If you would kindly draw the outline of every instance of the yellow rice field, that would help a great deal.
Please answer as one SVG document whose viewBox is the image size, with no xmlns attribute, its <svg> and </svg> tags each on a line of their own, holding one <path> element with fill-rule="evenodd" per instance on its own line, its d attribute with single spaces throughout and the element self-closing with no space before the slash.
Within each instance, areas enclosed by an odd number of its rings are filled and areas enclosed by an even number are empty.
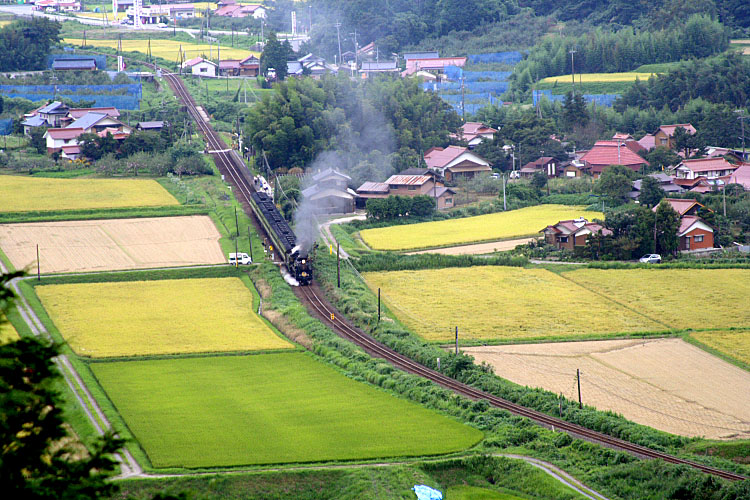
<svg viewBox="0 0 750 500">
<path fill-rule="evenodd" d="M 36 292 L 59 331 L 79 355 L 94 357 L 126 356 L 205 352 L 244 351 L 293 348 L 292 344 L 276 335 L 254 312 L 251 292 L 239 278 L 207 278 L 196 279 L 51 285 L 37 287 Z"/>
<path fill-rule="evenodd" d="M 13 325 L 9 323 L 4 315 L 0 314 L 0 344 L 4 344 L 11 341 L 18 339 L 19 337 Z"/>
<path fill-rule="evenodd" d="M 634 81 L 637 79 L 644 81 L 648 80 L 654 73 L 626 72 L 620 73 L 586 73 L 580 74 L 576 73 L 575 80 L 577 82 L 581 81 L 585 83 L 588 82 L 592 83 L 597 82 L 625 82 Z M 551 84 L 556 82 L 563 83 L 569 83 L 573 80 L 571 75 L 562 75 L 544 78 L 538 82 L 542 84 L 547 83 Z"/>
<path fill-rule="evenodd" d="M 734 359 L 750 365 L 750 329 L 746 330 L 723 330 L 696 332 L 690 334 L 691 337 L 703 344 L 719 351 Z"/>
<path fill-rule="evenodd" d="M 172 40 L 156 39 L 151 41 L 151 53 L 154 57 L 158 57 L 177 62 L 180 47 L 185 54 L 186 60 L 196 57 L 217 58 L 217 46 L 201 43 L 181 42 Z M 251 55 L 259 56 L 259 53 L 243 49 L 221 46 L 220 51 L 221 59 L 243 59 Z M 122 40 L 122 50 L 126 52 L 133 51 L 148 54 L 148 40 Z M 105 47 L 116 49 L 119 41 L 115 39 L 87 39 L 86 46 Z M 78 46 L 82 46 L 83 40 L 79 38 L 64 38 L 62 43 Z"/>
<path fill-rule="evenodd" d="M 676 329 L 694 328 L 707 329 L 750 326 L 750 310 L 747 306 L 747 301 L 750 296 L 750 269 L 646 269 L 612 270 L 580 269 L 564 274 L 568 279 L 602 296 L 632 308 L 653 319 Z"/>
<path fill-rule="evenodd" d="M 521 209 L 466 218 L 362 230 L 360 234 L 363 240 L 369 247 L 379 250 L 410 250 L 516 238 L 526 236 L 539 235 L 540 230 L 561 220 L 574 219 L 583 216 L 590 221 L 595 218 L 603 219 L 603 214 L 595 211 L 585 211 L 585 207 L 560 205 L 539 205 Z"/>
<path fill-rule="evenodd" d="M 0 175 L 0 212 L 35 211 L 92 209 L 177 205 L 178 201 L 154 180 L 118 179 L 68 179 L 40 178 Z"/>
<path fill-rule="evenodd" d="M 365 273 L 365 278 L 372 289 L 381 288 L 385 302 L 402 322 L 419 335 L 430 341 L 448 341 L 454 339 L 454 327 L 458 326 L 460 339 L 499 340 L 519 338 L 530 339 L 544 337 L 573 337 L 588 334 L 607 334 L 644 331 L 658 331 L 667 329 L 661 324 L 579 286 L 552 272 L 542 269 L 528 269 L 509 267 L 483 266 L 479 267 L 373 273 Z"/>
</svg>

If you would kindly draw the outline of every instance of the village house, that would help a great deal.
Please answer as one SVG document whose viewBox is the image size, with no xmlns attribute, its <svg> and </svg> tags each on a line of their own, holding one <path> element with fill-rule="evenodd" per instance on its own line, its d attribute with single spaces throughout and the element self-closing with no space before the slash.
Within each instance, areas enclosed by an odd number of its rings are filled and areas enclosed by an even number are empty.
<svg viewBox="0 0 750 500">
<path fill-rule="evenodd" d="M 699 177 L 705 177 L 710 180 L 732 175 L 731 174 L 739 167 L 728 162 L 722 157 L 715 158 L 687 159 L 681 162 L 675 169 L 676 177 L 680 179 L 695 179 Z"/>
<path fill-rule="evenodd" d="M 216 77 L 218 65 L 217 64 L 199 57 L 197 57 L 184 62 L 182 66 L 183 69 L 190 69 L 193 75 L 207 77 Z"/>
<path fill-rule="evenodd" d="M 36 111 L 38 116 L 45 121 L 47 127 L 60 127 L 63 120 L 68 114 L 70 108 L 66 105 L 58 101 L 55 101 L 45 106 L 44 106 Z"/>
<path fill-rule="evenodd" d="M 467 142 L 469 148 L 472 149 L 486 139 L 488 140 L 492 140 L 497 130 L 487 126 L 479 122 L 467 122 L 462 125 L 457 134 L 451 134 L 450 137 L 454 139 L 465 141 Z"/>
<path fill-rule="evenodd" d="M 306 200 L 313 203 L 318 213 L 334 214 L 335 213 L 350 213 L 354 211 L 356 193 L 352 190 L 348 188 L 348 183 L 352 181 L 350 177 L 331 168 L 328 168 L 312 175 L 310 187 L 301 191 L 302 197 Z"/>
<path fill-rule="evenodd" d="M 652 134 L 647 134 L 637 141 L 639 145 L 648 151 L 653 150 L 656 146 L 656 137 Z"/>
<path fill-rule="evenodd" d="M 750 191 L 750 163 L 740 165 L 734 172 L 733 172 L 728 181 L 727 184 L 737 184 L 742 186 L 746 191 Z"/>
<path fill-rule="evenodd" d="M 667 194 L 683 193 L 687 189 L 675 183 L 675 179 L 672 177 L 661 172 L 648 174 L 648 176 L 656 179 L 659 183 L 659 187 Z M 639 179 L 632 182 L 633 190 L 629 193 L 629 197 L 637 200 L 640 195 L 642 183 L 642 179 Z"/>
<path fill-rule="evenodd" d="M 218 67 L 218 72 L 220 76 L 240 76 L 240 60 L 220 60 Z"/>
<path fill-rule="evenodd" d="M 636 172 L 649 165 L 648 161 L 643 158 L 634 152 L 623 141 L 608 140 L 603 141 L 597 141 L 591 149 L 581 157 L 580 161 L 583 163 L 583 168 L 589 172 L 593 177 L 598 178 L 605 169 L 613 165 L 622 165 Z"/>
<path fill-rule="evenodd" d="M 390 61 L 384 61 L 380 62 L 372 61 L 365 61 L 361 63 L 360 73 L 364 79 L 377 74 L 388 74 L 397 75 L 399 71 L 399 68 L 395 59 Z"/>
<path fill-rule="evenodd" d="M 258 58 L 252 55 L 240 61 L 239 70 L 239 75 L 242 76 L 257 77 L 260 72 L 260 62 Z"/>
<path fill-rule="evenodd" d="M 216 16 L 238 18 L 252 17 L 256 19 L 265 19 L 267 16 L 267 10 L 264 6 L 257 4 L 239 4 L 234 0 L 224 0 L 217 3 L 218 8 L 212 14 Z"/>
<path fill-rule="evenodd" d="M 532 177 L 537 172 L 542 172 L 549 178 L 556 177 L 560 172 L 558 169 L 560 165 L 556 159 L 552 157 L 541 157 L 534 161 L 528 163 L 521 168 L 519 172 L 520 176 L 528 178 Z"/>
<path fill-rule="evenodd" d="M 688 124 L 661 125 L 654 135 L 655 145 L 658 146 L 664 146 L 670 149 L 675 149 L 673 138 L 674 132 L 679 127 L 683 128 L 689 135 L 693 135 L 696 133 L 696 129 L 691 124 L 687 123 Z"/>
<path fill-rule="evenodd" d="M 455 204 L 455 191 L 446 187 L 432 175 L 416 175 L 408 174 L 404 172 L 391 176 L 384 183 L 374 182 L 365 182 L 357 189 L 358 201 L 358 206 L 364 208 L 367 199 L 374 198 L 384 198 L 397 195 L 413 197 L 419 195 L 426 195 L 435 199 L 438 210 L 452 208 Z"/>
<path fill-rule="evenodd" d="M 679 238 L 679 251 L 687 251 L 714 248 L 714 229 L 703 220 L 697 214 L 699 210 L 705 207 L 694 199 L 685 199 L 665 198 L 660 202 L 669 204 L 675 212 L 677 212 L 680 218 L 680 226 L 677 233 Z M 655 213 L 658 208 L 658 206 L 652 209 Z"/>
<path fill-rule="evenodd" d="M 597 223 L 589 222 L 583 217 L 577 219 L 560 221 L 553 225 L 548 226 L 540 231 L 544 236 L 545 242 L 560 249 L 565 249 L 572 251 L 577 247 L 584 247 L 590 234 L 599 234 L 605 236 L 613 235 L 612 231 Z"/>
<path fill-rule="evenodd" d="M 138 122 L 136 126 L 136 130 L 145 131 L 158 132 L 163 129 L 165 125 L 165 121 L 145 121 L 143 122 Z"/>
<path fill-rule="evenodd" d="M 33 9 L 48 12 L 73 12 L 81 10 L 81 5 L 79 1 L 73 0 L 37 0 L 34 5 Z"/>
<path fill-rule="evenodd" d="M 63 147 L 68 146 L 77 146 L 78 144 L 77 138 L 84 133 L 83 128 L 51 128 L 46 130 L 44 137 L 46 141 L 47 153 L 51 155 L 57 152 L 61 152 Z"/>
<path fill-rule="evenodd" d="M 132 132 L 133 128 L 104 113 L 89 112 L 74 121 L 66 128 L 81 129 L 86 133 L 97 133 L 109 129 L 119 132 L 123 132 L 128 134 Z"/>
<path fill-rule="evenodd" d="M 435 147 L 430 149 L 425 153 L 424 158 L 427 167 L 434 171 L 448 182 L 453 182 L 459 177 L 471 178 L 480 173 L 487 172 L 491 172 L 491 166 L 487 161 L 470 151 L 466 147 L 454 146 L 449 146 L 445 148 Z"/>
<path fill-rule="evenodd" d="M 446 66 L 454 66 L 463 67 L 467 61 L 467 57 L 454 57 L 450 58 L 437 58 L 415 59 L 410 59 L 406 61 L 406 69 L 400 74 L 403 76 L 409 76 L 421 71 L 425 71 L 436 74 L 442 74 Z"/>
<path fill-rule="evenodd" d="M 55 59 L 52 64 L 51 69 L 54 71 L 93 71 L 97 70 L 95 58 L 78 58 L 76 59 Z"/>
</svg>

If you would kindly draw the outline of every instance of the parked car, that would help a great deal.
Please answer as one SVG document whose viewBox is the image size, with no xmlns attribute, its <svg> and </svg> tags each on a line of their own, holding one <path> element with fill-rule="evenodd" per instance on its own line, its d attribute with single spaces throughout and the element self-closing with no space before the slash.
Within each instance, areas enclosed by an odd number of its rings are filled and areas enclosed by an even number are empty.
<svg viewBox="0 0 750 500">
<path fill-rule="evenodd" d="M 661 256 L 658 254 L 647 254 L 640 258 L 638 262 L 645 263 L 656 264 L 661 263 Z"/>
<path fill-rule="evenodd" d="M 250 258 L 247 253 L 229 253 L 229 264 L 234 266 L 239 264 L 240 265 L 248 265 L 252 264 L 252 260 Z"/>
</svg>

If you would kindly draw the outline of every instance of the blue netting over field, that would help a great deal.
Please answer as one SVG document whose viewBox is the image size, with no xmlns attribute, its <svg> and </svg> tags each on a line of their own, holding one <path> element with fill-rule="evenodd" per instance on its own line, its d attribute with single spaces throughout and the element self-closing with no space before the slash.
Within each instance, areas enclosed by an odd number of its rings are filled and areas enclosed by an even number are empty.
<svg viewBox="0 0 750 500">
<path fill-rule="evenodd" d="M 500 96 L 508 90 L 509 86 L 508 78 L 512 73 L 508 71 L 467 71 L 462 68 L 454 66 L 446 66 L 443 73 L 447 79 L 441 82 L 423 82 L 423 90 L 435 92 L 443 99 L 461 112 L 461 81 L 463 77 L 465 110 L 472 113 L 481 107 L 502 102 Z"/>
<path fill-rule="evenodd" d="M 505 52 L 501 52 L 484 54 L 471 54 L 468 56 L 469 62 L 473 64 L 484 63 L 499 63 L 509 65 L 515 65 L 523 59 L 523 53 L 516 51 L 509 51 Z"/>
<path fill-rule="evenodd" d="M 588 104 L 593 102 L 598 105 L 611 107 L 616 99 L 620 97 L 620 94 L 584 94 L 583 97 Z M 563 102 L 566 96 L 562 95 L 552 94 L 550 90 L 538 90 L 533 92 L 533 104 L 535 105 L 544 98 L 553 102 Z"/>
<path fill-rule="evenodd" d="M 90 55 L 82 54 L 78 55 L 64 54 L 49 54 L 47 61 L 47 68 L 51 69 L 52 65 L 55 60 L 71 60 L 75 61 L 79 60 L 94 59 L 96 64 L 96 68 L 100 70 L 106 70 L 106 55 Z"/>
<path fill-rule="evenodd" d="M 141 84 L 111 84 L 109 85 L 0 85 L 0 90 L 3 94 L 12 93 L 29 93 L 36 94 L 41 93 L 50 94 L 75 94 L 85 92 L 92 94 L 107 93 L 113 93 L 113 95 L 129 95 L 140 98 L 142 91 Z"/>
<path fill-rule="evenodd" d="M 140 103 L 139 97 L 123 95 L 93 94 L 68 94 L 36 93 L 8 93 L 2 92 L 6 97 L 13 98 L 22 98 L 30 100 L 33 102 L 47 101 L 57 99 L 63 97 L 74 102 L 87 101 L 94 101 L 93 107 L 115 107 L 122 110 L 135 110 L 139 109 Z"/>
<path fill-rule="evenodd" d="M 4 119 L 0 120 L 0 135 L 10 135 L 12 131 L 12 124 L 13 120 L 11 119 Z"/>
</svg>

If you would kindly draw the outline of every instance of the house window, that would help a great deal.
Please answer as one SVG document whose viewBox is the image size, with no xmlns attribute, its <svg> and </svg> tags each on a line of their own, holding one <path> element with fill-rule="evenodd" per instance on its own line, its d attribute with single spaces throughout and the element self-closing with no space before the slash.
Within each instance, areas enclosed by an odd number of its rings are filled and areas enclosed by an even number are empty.
<svg viewBox="0 0 750 500">
<path fill-rule="evenodd" d="M 697 235 L 695 236 L 694 237 L 694 241 L 695 243 L 699 243 L 704 241 L 704 235 Z"/>
<path fill-rule="evenodd" d="M 661 146 L 662 145 L 666 145 L 667 143 L 667 139 L 662 138 L 663 139 L 660 139 Z"/>
<path fill-rule="evenodd" d="M 451 198 L 445 198 L 445 205 L 447 206 L 451 206 L 453 203 L 453 199 Z"/>
<path fill-rule="evenodd" d="M 417 190 L 417 186 L 411 185 L 409 185 L 408 188 L 409 191 L 413 191 Z"/>
<path fill-rule="evenodd" d="M 207 70 L 207 68 L 203 67 L 204 68 L 200 68 L 200 72 L 205 73 Z"/>
<path fill-rule="evenodd" d="M 558 238 L 561 243 L 567 243 L 568 241 L 568 237 L 566 236 L 562 236 Z"/>
</svg>

